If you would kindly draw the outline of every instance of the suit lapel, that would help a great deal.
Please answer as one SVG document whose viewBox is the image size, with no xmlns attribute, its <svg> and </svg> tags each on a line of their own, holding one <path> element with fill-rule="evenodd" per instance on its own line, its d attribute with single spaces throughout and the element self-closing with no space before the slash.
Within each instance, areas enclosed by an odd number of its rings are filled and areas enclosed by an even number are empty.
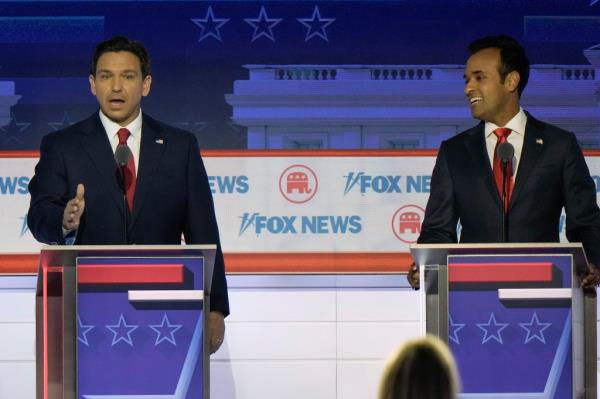
<svg viewBox="0 0 600 399">
<path fill-rule="evenodd" d="M 107 135 L 98 115 L 98 113 L 87 120 L 82 129 L 83 134 L 79 138 L 82 149 L 89 156 L 101 177 L 101 179 L 115 204 L 121 213 L 124 211 L 122 195 L 116 175 L 117 171 L 116 163 L 114 157 Z"/>
<path fill-rule="evenodd" d="M 484 129 L 484 124 L 483 122 L 471 129 L 472 132 L 469 139 L 466 144 L 468 150 L 472 160 L 474 170 L 478 170 L 482 178 L 489 193 L 500 209 L 501 205 L 501 200 L 496 187 L 486 147 Z"/>
<path fill-rule="evenodd" d="M 169 142 L 165 137 L 165 132 L 158 124 L 148 117 L 144 115 L 142 125 L 142 136 L 140 150 L 140 159 L 139 159 L 133 210 L 131 226 L 134 225 L 144 204 L 147 199 L 157 172 L 165 150 Z"/>
<path fill-rule="evenodd" d="M 539 144 L 544 142 L 545 137 L 541 124 L 527 113 L 527 119 L 523 146 L 520 160 L 518 165 L 517 174 L 515 185 L 511 198 L 510 207 L 514 206 L 515 203 L 526 184 L 526 182 L 532 171 L 543 149 L 543 145 Z"/>
</svg>

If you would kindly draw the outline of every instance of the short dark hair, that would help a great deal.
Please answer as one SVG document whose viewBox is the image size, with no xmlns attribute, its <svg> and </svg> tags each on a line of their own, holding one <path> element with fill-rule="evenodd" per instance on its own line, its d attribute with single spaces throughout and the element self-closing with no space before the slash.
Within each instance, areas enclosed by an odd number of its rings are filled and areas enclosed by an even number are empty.
<svg viewBox="0 0 600 399">
<path fill-rule="evenodd" d="M 116 36 L 98 44 L 94 52 L 92 64 L 90 70 L 90 74 L 95 77 L 98 60 L 104 53 L 111 52 L 119 52 L 124 51 L 129 52 L 137 56 L 140 62 L 142 77 L 144 78 L 150 74 L 150 58 L 147 51 L 141 42 L 128 39 L 127 37 L 121 36 Z"/>
<path fill-rule="evenodd" d="M 470 56 L 484 49 L 491 48 L 498 48 L 500 51 L 500 68 L 499 72 L 503 82 L 509 72 L 516 71 L 520 74 L 520 79 L 518 89 L 519 98 L 528 83 L 530 69 L 529 62 L 524 49 L 515 39 L 507 35 L 498 35 L 496 36 L 489 36 L 478 39 L 472 42 L 468 47 Z"/>
</svg>

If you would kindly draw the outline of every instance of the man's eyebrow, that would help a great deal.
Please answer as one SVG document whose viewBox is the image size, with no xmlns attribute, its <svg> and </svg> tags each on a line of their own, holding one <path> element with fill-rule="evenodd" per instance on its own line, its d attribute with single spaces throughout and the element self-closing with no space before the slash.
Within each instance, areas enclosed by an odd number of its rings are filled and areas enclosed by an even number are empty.
<svg viewBox="0 0 600 399">
<path fill-rule="evenodd" d="M 140 72 L 135 69 L 124 69 L 126 70 L 118 71 L 120 73 L 134 73 L 136 74 Z M 108 69 L 99 69 L 98 68 L 97 73 L 114 73 L 116 72 Z"/>
</svg>

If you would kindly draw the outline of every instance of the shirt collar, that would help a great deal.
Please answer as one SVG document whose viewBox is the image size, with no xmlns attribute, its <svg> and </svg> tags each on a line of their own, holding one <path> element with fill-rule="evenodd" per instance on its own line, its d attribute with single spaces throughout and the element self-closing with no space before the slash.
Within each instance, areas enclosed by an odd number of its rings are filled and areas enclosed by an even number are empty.
<svg viewBox="0 0 600 399">
<path fill-rule="evenodd" d="M 518 113 L 503 127 L 510 128 L 513 132 L 519 135 L 524 135 L 525 131 L 526 121 L 527 123 L 527 116 L 521 106 Z M 485 126 L 484 130 L 486 138 L 488 138 L 493 134 L 494 130 L 500 127 L 491 122 L 485 122 Z"/>
<path fill-rule="evenodd" d="M 126 126 L 122 126 L 108 118 L 100 109 L 99 113 L 100 119 L 105 130 L 110 138 L 116 136 L 119 129 L 123 128 L 127 128 L 135 139 L 139 141 L 141 137 L 142 117 L 142 113 L 141 108 L 138 116 L 131 122 Z"/>
</svg>

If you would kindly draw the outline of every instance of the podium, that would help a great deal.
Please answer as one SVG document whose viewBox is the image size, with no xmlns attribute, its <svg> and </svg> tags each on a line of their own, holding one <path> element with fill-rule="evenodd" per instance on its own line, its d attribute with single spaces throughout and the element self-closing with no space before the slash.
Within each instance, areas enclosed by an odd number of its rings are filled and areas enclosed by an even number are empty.
<svg viewBox="0 0 600 399">
<path fill-rule="evenodd" d="M 115 398 L 126 399 L 209 398 L 209 363 L 208 338 L 204 332 L 209 306 L 209 299 L 216 245 L 194 245 L 170 246 L 48 246 L 41 249 L 36 298 L 36 399 Z"/>
<path fill-rule="evenodd" d="M 420 244 L 411 246 L 412 256 L 421 269 L 421 320 L 425 320 L 423 333 L 435 334 L 447 342 L 456 360 L 462 383 L 461 398 L 596 398 L 596 298 L 594 289 L 580 289 L 578 276 L 587 268 L 587 260 L 581 244 L 540 243 L 505 244 Z"/>
</svg>

